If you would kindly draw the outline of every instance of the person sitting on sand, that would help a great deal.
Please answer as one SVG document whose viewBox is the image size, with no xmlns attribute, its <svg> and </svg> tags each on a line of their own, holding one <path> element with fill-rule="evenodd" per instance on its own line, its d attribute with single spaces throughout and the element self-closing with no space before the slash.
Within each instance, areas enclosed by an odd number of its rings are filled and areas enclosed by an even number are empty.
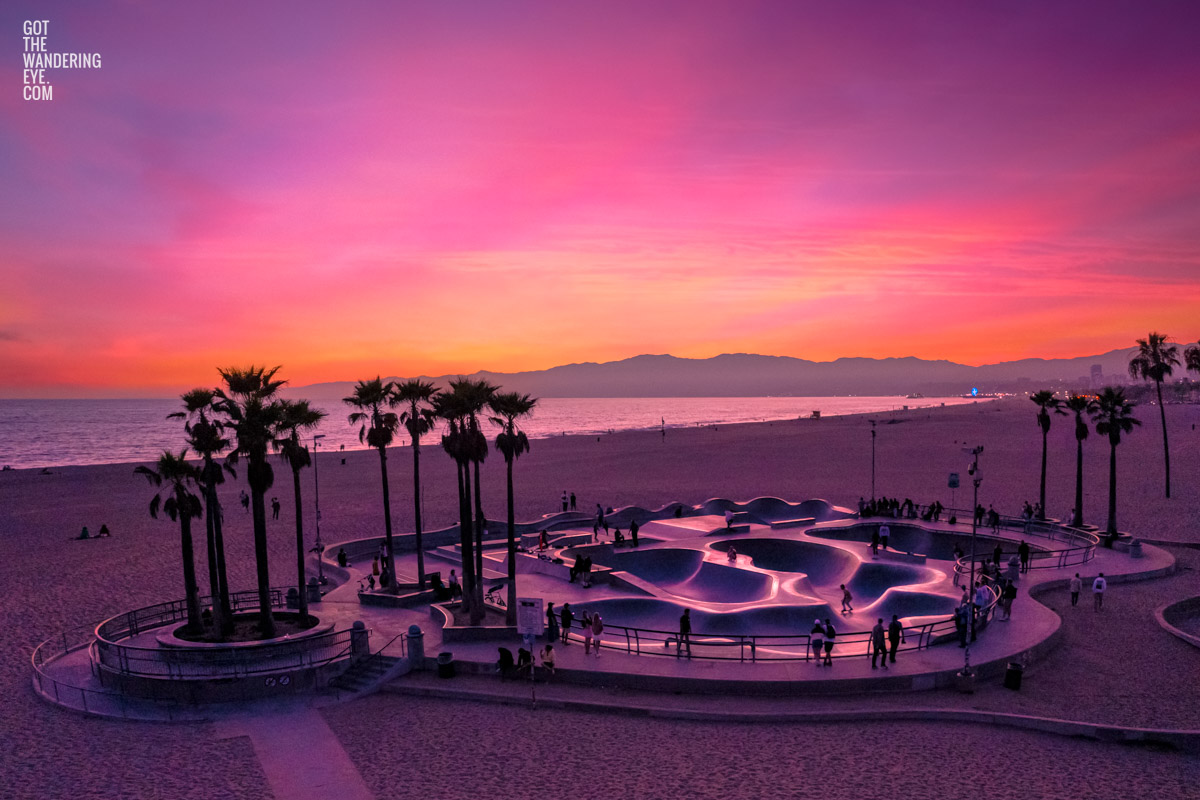
<svg viewBox="0 0 1200 800">
<path fill-rule="evenodd" d="M 111 536 L 108 526 L 103 523 L 98 533 L 98 537 L 106 538 Z"/>
<path fill-rule="evenodd" d="M 87 526 L 83 526 L 82 530 L 77 538 L 81 540 L 86 540 L 90 538 L 90 535 Z"/>
</svg>

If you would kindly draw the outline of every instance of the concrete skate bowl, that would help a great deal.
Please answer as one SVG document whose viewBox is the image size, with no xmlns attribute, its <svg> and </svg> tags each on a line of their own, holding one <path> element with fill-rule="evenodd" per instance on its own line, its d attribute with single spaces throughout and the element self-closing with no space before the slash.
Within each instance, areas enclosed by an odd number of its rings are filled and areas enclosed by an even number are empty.
<svg viewBox="0 0 1200 800">
<path fill-rule="evenodd" d="M 614 554 L 611 560 L 613 570 L 627 572 L 660 588 L 668 594 L 701 602 L 722 604 L 754 602 L 770 596 L 774 583 L 771 576 L 763 573 L 704 561 L 702 551 L 682 548 L 661 548 Z"/>
<path fill-rule="evenodd" d="M 898 587 L 909 587 L 935 583 L 943 578 L 942 574 L 935 570 L 915 565 L 873 562 L 865 562 L 860 564 L 849 580 L 845 582 L 853 597 L 864 605 L 881 597 L 891 589 Z"/>
<path fill-rule="evenodd" d="M 900 588 L 891 588 L 865 609 L 856 607 L 859 616 L 866 616 L 870 618 L 882 617 L 886 623 L 895 614 L 908 624 L 920 624 L 933 617 L 942 618 L 952 615 L 958 602 L 956 598 L 945 595 Z"/>
<path fill-rule="evenodd" d="M 811 583 L 817 585 L 837 584 L 851 576 L 859 562 L 852 554 L 841 549 L 809 541 L 778 538 L 747 538 L 721 540 L 710 544 L 711 549 L 726 553 L 732 545 L 739 555 L 748 556 L 756 568 L 780 572 L 799 573 L 807 575 Z"/>
<path fill-rule="evenodd" d="M 889 545 L 890 550 L 923 555 L 931 559 L 952 560 L 954 547 L 956 543 L 965 550 L 969 550 L 971 536 L 967 534 L 933 530 L 908 523 L 881 520 L 834 527 L 813 529 L 807 532 L 808 536 L 827 540 L 869 543 L 873 535 L 883 524 L 890 528 Z M 980 552 L 991 547 L 987 538 L 980 536 L 975 539 Z"/>
<path fill-rule="evenodd" d="M 693 608 L 691 614 L 693 630 L 699 634 L 721 636 L 757 635 L 762 636 L 781 635 L 785 636 L 808 632 L 815 618 L 829 618 L 833 616 L 828 604 L 821 604 L 758 607 L 726 613 L 712 612 Z M 688 605 L 654 598 L 617 598 L 572 605 L 572 609 L 578 619 L 584 611 L 591 613 L 599 612 L 615 637 L 620 626 L 673 633 L 678 631 L 680 616 Z"/>
</svg>

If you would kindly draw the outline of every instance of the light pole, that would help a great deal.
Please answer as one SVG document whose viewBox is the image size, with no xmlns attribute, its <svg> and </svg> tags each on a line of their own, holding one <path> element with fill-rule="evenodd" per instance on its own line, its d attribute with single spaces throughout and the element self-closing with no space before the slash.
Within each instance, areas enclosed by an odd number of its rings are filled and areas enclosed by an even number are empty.
<svg viewBox="0 0 1200 800">
<path fill-rule="evenodd" d="M 875 501 L 875 483 L 876 461 L 875 453 L 876 431 L 876 420 L 869 420 L 871 427 L 871 501 L 873 505 Z"/>
<path fill-rule="evenodd" d="M 976 536 L 978 520 L 978 492 L 983 478 L 978 464 L 979 458 L 984 448 L 980 445 L 971 450 L 974 459 L 968 470 L 968 474 L 971 476 L 974 488 L 972 514 L 971 565 L 969 589 L 971 594 L 969 599 L 973 610 L 970 623 L 971 627 L 970 642 L 976 641 L 976 626 L 977 608 L 975 604 L 975 570 L 976 548 Z M 966 657 L 969 665 L 969 646 L 967 647 Z"/>
<path fill-rule="evenodd" d="M 314 480 L 315 514 L 316 537 L 313 550 L 318 556 L 318 582 L 324 585 L 327 581 L 323 573 L 323 555 L 324 547 L 320 533 L 320 522 L 321 516 L 319 506 L 319 486 L 316 453 L 319 446 L 319 440 L 325 438 L 325 434 L 316 434 L 313 438 L 313 458 Z"/>
</svg>

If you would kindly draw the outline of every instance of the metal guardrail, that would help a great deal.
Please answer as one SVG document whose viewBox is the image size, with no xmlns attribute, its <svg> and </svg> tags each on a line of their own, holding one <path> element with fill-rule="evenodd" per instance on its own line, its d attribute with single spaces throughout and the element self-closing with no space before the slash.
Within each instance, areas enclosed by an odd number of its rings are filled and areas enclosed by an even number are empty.
<svg viewBox="0 0 1200 800">
<path fill-rule="evenodd" d="M 762 661 L 814 661 L 811 634 L 781 635 L 693 633 L 689 634 L 690 648 L 685 644 L 681 648 L 679 632 L 606 624 L 602 640 L 604 648 L 623 651 L 629 654 L 678 657 L 681 650 L 690 650 L 692 658 L 757 662 Z M 906 642 L 898 647 L 898 652 L 925 649 L 935 644 L 957 638 L 956 618 L 950 617 L 921 625 L 905 627 L 903 636 Z M 870 657 L 872 652 L 870 631 L 839 632 L 836 636 L 832 658 Z M 999 595 L 993 591 L 991 601 L 980 611 L 976 621 L 977 631 L 986 627 L 998 606 Z"/>
<path fill-rule="evenodd" d="M 130 611 L 106 620 L 95 626 L 94 633 L 98 639 L 113 642 L 120 639 L 135 636 L 145 631 L 187 618 L 186 600 L 181 599 L 158 604 Z M 257 589 L 230 593 L 230 605 L 234 613 L 258 610 L 259 602 Z M 286 589 L 270 588 L 269 593 L 272 608 L 280 608 L 285 606 Z M 213 606 L 213 597 L 206 595 L 199 598 L 200 607 Z"/>
<path fill-rule="evenodd" d="M 1100 537 L 1091 533 L 1050 521 L 1034 520 L 1002 516 L 998 526 L 1004 530 L 1017 531 L 1028 537 L 1038 537 L 1052 541 L 1060 541 L 1070 546 L 1047 550 L 1030 550 L 1029 569 L 1056 569 L 1083 564 L 1094 559 L 1096 548 L 1100 542 Z M 994 553 L 976 553 L 973 560 L 970 555 L 965 555 L 956 562 L 955 570 L 959 579 L 970 573 L 972 560 L 977 564 L 994 563 Z M 1017 555 L 1017 550 L 1006 551 L 1001 549 L 1002 566 L 1011 556 Z M 987 525 L 979 528 L 995 534 L 997 529 Z M 964 510 L 969 515 L 971 510 Z"/>
</svg>

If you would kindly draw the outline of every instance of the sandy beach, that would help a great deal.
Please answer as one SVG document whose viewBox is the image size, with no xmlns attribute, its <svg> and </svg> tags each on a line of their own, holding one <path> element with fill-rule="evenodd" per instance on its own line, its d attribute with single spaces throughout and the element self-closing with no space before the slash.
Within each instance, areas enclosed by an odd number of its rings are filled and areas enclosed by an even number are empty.
<svg viewBox="0 0 1200 800">
<path fill-rule="evenodd" d="M 178 527 L 146 513 L 153 491 L 127 464 L 0 472 L 0 620 L 7 631 L 0 667 L 9 735 L 1 748 L 0 785 L 17 797 L 270 797 L 255 755 L 243 739 L 214 740 L 209 726 L 128 724 L 82 718 L 44 703 L 30 691 L 29 655 L 40 640 L 122 611 L 182 596 Z M 816 496 L 850 507 L 870 492 L 871 436 L 865 418 L 846 417 L 669 431 L 664 441 L 656 431 L 538 440 L 516 466 L 517 519 L 528 520 L 556 510 L 562 490 L 575 491 L 580 507 L 696 503 L 717 496 L 740 500 L 771 494 L 795 501 Z M 966 447 L 983 444 L 981 503 L 1015 515 L 1024 500 L 1037 501 L 1041 439 L 1032 402 L 1017 398 L 971 406 L 877 415 L 876 493 L 952 505 L 946 474 L 959 471 L 967 488 L 957 490 L 957 506 L 970 506 Z M 1156 628 L 1146 608 L 1198 592 L 1195 579 L 1181 577 L 1138 585 L 1126 612 L 1110 619 L 1103 641 L 1120 643 L 1122 630 L 1137 631 L 1138 646 L 1168 657 L 1143 659 L 1087 645 L 1097 634 L 1087 627 L 1070 627 L 1055 672 L 1066 675 L 1078 652 L 1098 683 L 1091 693 L 1067 679 L 1020 698 L 1026 710 L 1061 716 L 1109 707 L 1108 721 L 1147 724 L 1200 726 L 1192 713 L 1156 714 L 1148 703 L 1111 703 L 1118 681 L 1175 685 L 1195 673 L 1200 654 Z M 436 719 L 485 732 L 479 775 L 495 775 L 513 752 L 501 739 L 511 723 L 504 710 L 385 698 L 324 712 L 374 790 L 403 786 L 398 796 L 415 796 L 419 787 L 445 786 L 454 765 L 429 757 L 430 772 L 414 780 L 402 760 L 373 776 L 364 767 L 409 745 L 427 754 L 438 747 Z M 1147 539 L 1200 543 L 1200 406 L 1168 406 L 1174 497 L 1163 499 L 1162 444 L 1157 407 L 1138 408 L 1143 424 L 1118 449 L 1120 528 Z M 930 723 L 877 730 L 830 726 L 811 732 L 822 755 L 847 743 L 889 739 L 875 757 L 908 760 L 957 739 L 999 743 L 1010 753 L 1031 746 L 1051 761 L 1099 765 L 1102 782 L 1128 795 L 1133 762 L 1123 767 L 1126 750 L 1035 735 Z M 545 743 L 560 732 L 581 731 L 581 752 L 600 752 L 616 771 L 626 755 L 649 770 L 653 763 L 637 743 L 693 736 L 718 741 L 719 731 L 683 723 L 629 721 L 563 713 L 539 718 L 527 733 L 536 743 L 522 759 L 526 773 L 545 775 L 558 761 L 558 746 Z M 379 465 L 376 452 L 320 453 L 321 536 L 328 542 L 382 534 Z M 737 781 L 740 771 L 765 768 L 758 753 L 789 746 L 807 734 L 791 726 L 741 727 L 719 768 L 725 790 L 760 795 L 767 787 Z M 432 438 L 422 449 L 425 528 L 449 526 L 456 515 L 452 464 Z M 1049 439 L 1048 513 L 1063 516 L 1074 501 L 1074 442 L 1071 418 L 1055 417 Z M 250 518 L 237 503 L 240 480 L 222 490 L 233 588 L 254 587 Z M 290 475 L 277 463 L 275 491 L 283 506 L 280 520 L 269 522 L 274 582 L 292 581 L 294 529 Z M 1103 526 L 1107 500 L 1108 443 L 1094 434 L 1085 444 L 1085 517 Z M 394 448 L 389 457 L 395 530 L 412 530 L 412 462 L 409 448 Z M 1072 786 L 1095 785 L 1073 767 L 1032 785 L 1003 781 L 999 797 L 1066 793 Z M 1171 776 L 1141 777 L 1138 790 L 1181 796 L 1172 776 L 1200 777 L 1195 758 L 1158 754 Z M 494 452 L 483 468 L 484 508 L 492 519 L 504 516 L 504 464 Z M 692 755 L 676 759 L 660 787 L 644 796 L 672 796 L 698 785 Z M 94 532 L 104 523 L 114 532 L 110 540 L 71 542 L 84 524 Z M 304 474 L 306 538 L 312 542 L 312 470 Z M 618 796 L 628 784 L 605 781 L 580 796 Z M 846 783 L 844 795 L 874 785 L 864 772 Z M 412 728 L 388 726 L 381 721 L 406 715 L 411 704 Z M 908 796 L 954 796 L 954 791 L 921 790 L 917 781 Z M 576 753 L 563 762 L 570 773 L 589 769 Z M 501 782 L 462 780 L 461 787 L 502 789 Z M 857 763 L 854 749 L 847 749 L 838 763 Z M 203 552 L 196 552 L 200 576 L 207 575 Z M 527 775 L 523 787 L 546 785 Z"/>
</svg>

